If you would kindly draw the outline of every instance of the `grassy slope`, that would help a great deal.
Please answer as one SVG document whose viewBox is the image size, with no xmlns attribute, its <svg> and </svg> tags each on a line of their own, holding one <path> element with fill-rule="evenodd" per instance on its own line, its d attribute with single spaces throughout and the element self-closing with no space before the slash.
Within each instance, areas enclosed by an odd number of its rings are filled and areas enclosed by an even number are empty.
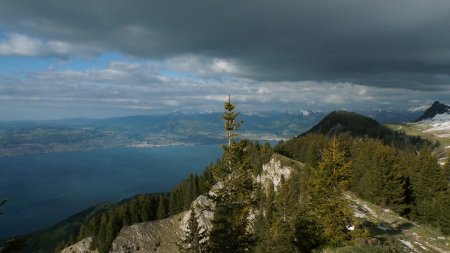
<svg viewBox="0 0 450 253">
<path fill-rule="evenodd" d="M 404 131 L 407 135 L 418 136 L 428 139 L 432 141 L 439 141 L 441 145 L 437 148 L 434 151 L 438 158 L 445 158 L 450 151 L 450 136 L 446 137 L 442 137 L 436 136 L 443 133 L 450 134 L 447 132 L 425 132 L 432 127 L 430 125 L 422 122 L 413 122 L 415 123 L 392 124 L 385 124 L 389 128 L 398 131 Z"/>
<path fill-rule="evenodd" d="M 387 246 L 383 247 L 379 246 L 366 247 L 358 246 L 353 246 L 334 249 L 328 249 L 323 252 L 330 252 L 328 253 L 361 252 L 416 252 L 441 253 L 450 252 L 450 237 L 443 236 L 441 232 L 431 227 L 417 224 L 402 217 L 389 210 L 360 199 L 351 193 L 347 195 L 351 199 L 357 221 L 370 229 L 371 233 L 380 241 L 387 242 Z"/>
</svg>

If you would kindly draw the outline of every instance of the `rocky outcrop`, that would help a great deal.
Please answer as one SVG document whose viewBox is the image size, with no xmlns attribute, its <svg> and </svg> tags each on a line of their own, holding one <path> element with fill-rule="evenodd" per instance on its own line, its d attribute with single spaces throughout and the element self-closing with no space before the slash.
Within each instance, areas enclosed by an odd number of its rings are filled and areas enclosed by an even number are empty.
<svg viewBox="0 0 450 253">
<path fill-rule="evenodd" d="M 111 253 L 138 253 L 142 252 L 151 253 L 178 253 L 179 251 L 177 244 L 185 234 L 188 229 L 188 221 L 192 211 L 190 210 L 162 220 L 136 224 L 122 228 L 112 245 Z M 295 161 L 280 155 L 274 154 L 268 163 L 263 165 L 262 172 L 254 181 L 266 190 L 270 186 L 274 187 L 275 192 L 279 189 L 283 178 L 288 179 L 293 171 L 303 165 Z M 211 191 L 207 194 L 201 195 L 191 203 L 191 208 L 195 213 L 200 228 L 200 232 L 207 234 L 212 228 L 212 223 L 215 205 L 213 199 L 216 194 L 224 185 L 220 182 L 212 187 Z M 69 247 L 74 250 L 76 245 L 81 244 L 87 246 L 82 249 L 88 249 L 92 239 L 88 238 Z M 90 251 L 78 251 L 62 251 L 65 253 L 75 253 L 92 252 Z M 250 217 L 255 215 L 258 210 L 252 210 Z M 252 217 L 248 219 L 253 221 Z"/>
<path fill-rule="evenodd" d="M 295 169 L 299 167 L 304 167 L 301 163 L 280 155 L 274 153 L 268 163 L 264 164 L 260 175 L 255 178 L 255 183 L 267 191 L 268 187 L 274 187 L 275 193 L 279 188 L 283 178 L 287 180 Z M 192 204 L 193 209 L 200 227 L 200 232 L 206 232 L 206 234 L 211 230 L 212 226 L 211 222 L 214 216 L 214 203 L 212 199 L 216 196 L 216 192 L 220 190 L 224 185 L 219 181 L 217 184 L 213 186 L 210 192 L 206 195 L 199 196 Z M 190 211 L 188 211 L 183 218 L 180 224 L 180 231 L 187 231 L 187 225 L 190 215 Z M 252 222 L 256 216 L 257 210 L 251 210 L 248 219 Z"/>
<path fill-rule="evenodd" d="M 92 237 L 88 237 L 62 250 L 61 253 L 98 253 L 98 251 L 96 250 L 91 250 L 89 249 L 92 241 Z"/>
<path fill-rule="evenodd" d="M 199 225 L 200 229 L 200 233 L 206 233 L 211 230 L 212 226 L 212 220 L 214 216 L 214 203 L 211 199 L 209 195 L 201 195 L 195 200 L 194 200 L 191 206 L 192 209 L 195 213 L 195 217 L 197 217 L 197 221 Z M 191 215 L 191 209 L 185 213 L 182 219 L 180 225 L 180 231 L 182 232 L 179 236 L 181 239 L 188 230 L 188 221 Z"/>
<path fill-rule="evenodd" d="M 257 176 L 256 181 L 263 189 L 267 191 L 268 187 L 273 186 L 275 192 L 277 192 L 281 184 L 282 178 L 287 179 L 289 178 L 294 168 L 291 166 L 282 165 L 282 161 L 279 155 L 273 155 L 268 163 L 264 164 L 261 174 Z"/>
<path fill-rule="evenodd" d="M 122 228 L 122 229 L 114 241 L 112 245 L 111 253 L 143 253 L 141 252 L 150 253 L 175 253 L 179 252 L 177 242 L 179 242 L 180 226 L 181 219 L 186 215 L 186 211 L 179 214 L 162 220 L 149 222 L 140 223 Z"/>
</svg>

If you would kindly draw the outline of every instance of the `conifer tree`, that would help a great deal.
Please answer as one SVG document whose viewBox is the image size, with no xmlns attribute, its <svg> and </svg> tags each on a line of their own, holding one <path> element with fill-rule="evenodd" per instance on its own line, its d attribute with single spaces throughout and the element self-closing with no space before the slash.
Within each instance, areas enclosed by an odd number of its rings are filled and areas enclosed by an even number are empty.
<svg viewBox="0 0 450 253">
<path fill-rule="evenodd" d="M 387 179 L 386 186 L 388 192 L 385 194 L 386 198 L 386 202 L 387 206 L 391 208 L 396 212 L 402 215 L 406 214 L 409 210 L 407 200 L 408 202 L 408 177 L 407 172 L 409 164 L 403 153 L 398 150 L 395 154 L 396 157 L 394 167 L 389 172 L 386 179 Z"/>
<path fill-rule="evenodd" d="M 221 182 L 222 186 L 217 192 L 216 200 L 216 207 L 214 213 L 214 218 L 212 221 L 213 227 L 209 235 L 208 249 L 212 252 L 246 252 L 252 247 L 253 239 L 251 233 L 247 230 L 248 224 L 247 218 L 253 202 L 252 195 L 253 187 L 252 170 L 250 158 L 248 154 L 247 142 L 234 140 L 238 136 L 237 131 L 242 123 L 235 118 L 240 114 L 235 110 L 236 106 L 230 102 L 230 95 L 224 105 L 225 111 L 223 115 L 224 124 L 228 145 L 223 145 L 223 154 L 221 163 L 214 167 L 212 172 L 216 182 Z"/>
<path fill-rule="evenodd" d="M 449 182 L 450 180 L 450 153 L 447 157 L 446 163 L 445 163 L 443 167 L 442 166 L 443 173 Z"/>
<path fill-rule="evenodd" d="M 140 222 L 139 209 L 140 209 L 139 204 L 140 203 L 136 200 L 138 199 L 132 199 L 129 205 L 127 206 L 129 206 L 128 210 L 130 214 L 131 218 L 131 224 L 137 223 Z"/>
<path fill-rule="evenodd" d="M 244 121 L 237 121 L 237 117 L 240 113 L 235 110 L 236 106 L 236 105 L 231 103 L 231 99 L 229 94 L 228 99 L 229 100 L 225 102 L 224 107 L 226 111 L 222 116 L 224 121 L 224 126 L 226 133 L 228 142 L 228 146 L 230 147 L 235 138 L 238 136 L 237 132 L 243 122 Z"/>
<path fill-rule="evenodd" d="M 322 152 L 322 160 L 319 164 L 318 168 L 312 171 L 310 182 L 310 206 L 313 214 L 322 227 L 324 236 L 330 246 L 337 246 L 344 245 L 352 238 L 347 228 L 352 224 L 352 214 L 349 202 L 343 195 L 343 192 L 348 189 L 351 172 L 351 163 L 348 152 L 344 148 L 342 138 L 334 137 L 326 148 Z"/>
<path fill-rule="evenodd" d="M 204 244 L 205 242 L 204 240 L 205 236 L 204 231 L 201 231 L 201 229 L 197 220 L 198 218 L 195 213 L 195 210 L 191 207 L 187 230 L 181 242 L 180 249 L 182 252 L 191 253 L 200 253 L 205 252 Z"/>
<path fill-rule="evenodd" d="M 439 215 L 440 213 L 439 222 L 439 226 L 442 232 L 446 235 L 450 235 L 450 211 L 449 213 L 450 207 L 450 189 L 448 189 L 444 192 L 443 192 L 438 196 L 439 200 Z"/>
<path fill-rule="evenodd" d="M 380 140 L 364 139 L 354 144 L 353 151 L 352 181 L 351 186 L 352 190 L 356 192 L 365 199 L 382 206 L 391 208 L 399 213 L 403 213 L 407 207 L 405 203 L 406 173 L 408 164 L 401 153 L 393 147 L 384 145 Z"/>
<path fill-rule="evenodd" d="M 242 217 L 242 211 L 236 206 L 228 204 L 230 203 L 218 202 L 214 211 L 214 218 L 212 222 L 213 227 L 209 234 L 209 239 L 207 247 L 207 252 L 216 253 L 227 253 L 234 252 L 232 253 L 249 252 L 253 244 L 253 239 L 247 230 L 248 222 L 246 217 Z"/>
<path fill-rule="evenodd" d="M 296 240 L 295 226 L 299 209 L 299 204 L 298 202 L 299 198 L 297 189 L 300 187 L 297 184 L 299 181 L 293 174 L 289 180 L 285 181 L 283 176 L 281 179 L 280 188 L 275 198 L 273 214 L 272 213 L 270 229 L 266 232 L 269 234 L 267 246 L 268 252 L 298 252 L 297 248 L 294 244 Z"/>
<path fill-rule="evenodd" d="M 153 212 L 151 208 L 151 205 L 149 197 L 144 195 L 140 195 L 138 199 L 139 199 L 141 209 L 140 212 L 141 221 L 150 221 L 152 217 Z"/>
<path fill-rule="evenodd" d="M 156 217 L 159 221 L 159 219 L 163 219 L 167 217 L 166 207 L 165 206 L 164 197 L 161 195 L 160 194 L 159 201 Z"/>
<path fill-rule="evenodd" d="M 416 213 L 418 219 L 424 222 L 434 225 L 438 224 L 440 215 L 438 210 L 439 202 L 443 198 L 438 198 L 438 196 L 443 194 L 448 188 L 448 182 L 442 169 L 437 162 L 437 158 L 433 156 L 432 151 L 428 148 L 422 148 L 414 165 L 414 173 L 412 176 L 413 189 L 417 208 Z"/>
</svg>

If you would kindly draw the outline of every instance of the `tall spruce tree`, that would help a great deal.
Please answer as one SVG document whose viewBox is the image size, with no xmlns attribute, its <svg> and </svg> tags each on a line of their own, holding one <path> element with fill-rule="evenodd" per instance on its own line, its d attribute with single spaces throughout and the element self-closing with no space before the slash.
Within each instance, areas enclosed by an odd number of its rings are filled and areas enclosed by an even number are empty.
<svg viewBox="0 0 450 253">
<path fill-rule="evenodd" d="M 237 132 L 243 122 L 244 121 L 237 121 L 237 117 L 240 113 L 235 110 L 236 106 L 236 105 L 231 103 L 231 98 L 229 94 L 228 99 L 229 100 L 225 102 L 224 107 L 226 111 L 223 115 L 224 125 L 225 130 L 227 135 L 228 145 L 230 147 L 235 138 L 238 136 Z"/>
<path fill-rule="evenodd" d="M 413 167 L 414 173 L 412 176 L 412 183 L 416 205 L 416 216 L 420 221 L 434 225 L 438 225 L 440 216 L 439 209 L 440 201 L 444 201 L 441 197 L 448 187 L 448 181 L 442 169 L 438 163 L 436 158 L 432 153 L 430 148 L 422 148 Z"/>
<path fill-rule="evenodd" d="M 335 247 L 344 245 L 352 238 L 348 228 L 352 223 L 352 214 L 349 201 L 343 196 L 343 192 L 348 189 L 351 175 L 351 163 L 348 152 L 345 148 L 343 143 L 342 137 L 334 137 L 326 148 L 322 152 L 322 159 L 317 168 L 312 171 L 310 182 L 310 207 L 312 211 L 312 215 L 316 217 L 323 230 L 323 235 L 328 245 Z"/>
<path fill-rule="evenodd" d="M 298 190 L 299 186 L 298 184 L 300 180 L 294 175 L 286 181 L 285 181 L 283 176 L 281 179 L 280 188 L 274 200 L 274 207 L 270 219 L 270 226 L 268 231 L 265 232 L 269 234 L 266 238 L 266 252 L 293 252 L 291 253 L 299 252 L 295 244 L 298 238 L 296 238 L 296 222 L 298 218 L 300 205 L 299 200 L 300 199 Z"/>
<path fill-rule="evenodd" d="M 253 238 L 251 234 L 247 229 L 248 225 L 248 218 L 249 211 L 253 203 L 252 197 L 253 185 L 251 161 L 246 148 L 248 142 L 242 141 L 235 141 L 238 135 L 237 131 L 243 122 L 236 119 L 239 114 L 236 110 L 236 105 L 232 104 L 229 96 L 224 105 L 225 112 L 223 115 L 224 124 L 228 145 L 223 145 L 223 151 L 222 162 L 213 168 L 213 175 L 216 182 L 221 182 L 221 188 L 217 191 L 217 195 L 215 200 L 216 206 L 212 222 L 213 227 L 209 235 L 208 251 L 213 252 L 247 252 L 253 245 Z"/>
<path fill-rule="evenodd" d="M 380 140 L 368 139 L 364 139 L 356 142 L 353 146 L 352 154 L 353 158 L 351 189 L 365 199 L 382 206 L 391 208 L 399 213 L 404 213 L 407 208 L 405 196 L 406 194 L 406 178 L 408 163 L 399 150 L 391 146 L 384 145 Z"/>
</svg>

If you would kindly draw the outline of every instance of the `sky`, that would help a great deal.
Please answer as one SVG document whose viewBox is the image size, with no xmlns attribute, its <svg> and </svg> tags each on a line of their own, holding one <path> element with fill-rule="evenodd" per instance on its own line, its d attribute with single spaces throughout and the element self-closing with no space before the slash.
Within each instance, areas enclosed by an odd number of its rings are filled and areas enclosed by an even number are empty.
<svg viewBox="0 0 450 253">
<path fill-rule="evenodd" d="M 286 111 L 347 109 L 352 110 L 413 110 L 423 108 L 436 100 L 450 104 L 450 1 L 446 0 L 243 0 L 132 0 L 90 0 L 70 1 L 48 0 L 1 0 L 0 5 L 0 120 L 47 119 L 82 117 L 101 118 L 125 115 L 221 111 L 228 93 L 241 111 Z"/>
</svg>

